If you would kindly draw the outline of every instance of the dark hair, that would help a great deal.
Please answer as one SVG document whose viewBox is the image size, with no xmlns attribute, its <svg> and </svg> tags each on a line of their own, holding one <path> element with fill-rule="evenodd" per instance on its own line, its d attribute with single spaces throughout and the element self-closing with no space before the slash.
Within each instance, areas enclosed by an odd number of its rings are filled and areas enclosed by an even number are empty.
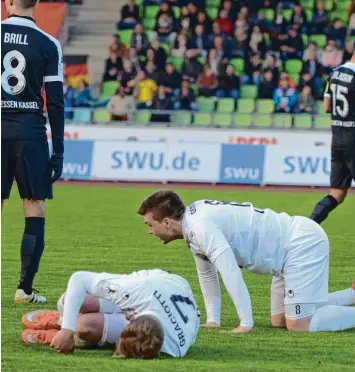
<svg viewBox="0 0 355 372">
<path fill-rule="evenodd" d="M 20 3 L 21 8 L 23 9 L 27 9 L 34 8 L 37 4 L 39 0 L 21 0 Z"/>
<path fill-rule="evenodd" d="M 174 191 L 170 190 L 161 190 L 152 194 L 144 200 L 138 210 L 138 214 L 143 216 L 151 211 L 154 219 L 160 222 L 167 217 L 177 221 L 181 219 L 185 211 L 185 206 L 180 198 Z"/>
</svg>

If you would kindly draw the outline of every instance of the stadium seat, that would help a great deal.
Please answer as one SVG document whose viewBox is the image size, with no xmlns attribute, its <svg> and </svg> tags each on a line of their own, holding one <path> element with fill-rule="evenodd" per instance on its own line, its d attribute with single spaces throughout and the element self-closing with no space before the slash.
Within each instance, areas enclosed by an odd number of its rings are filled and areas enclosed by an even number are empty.
<svg viewBox="0 0 355 372">
<path fill-rule="evenodd" d="M 243 71 L 244 73 L 244 60 L 241 58 L 233 58 L 229 60 L 229 64 L 233 65 L 235 69 L 237 75 L 240 75 Z"/>
<path fill-rule="evenodd" d="M 273 22 L 274 20 L 274 10 L 269 8 L 264 8 L 260 10 L 264 13 L 265 16 L 265 19 L 270 22 Z"/>
<path fill-rule="evenodd" d="M 327 43 L 327 39 L 326 35 L 322 34 L 315 34 L 310 36 L 310 41 L 314 41 L 319 49 L 323 49 L 326 45 Z"/>
<path fill-rule="evenodd" d="M 211 114 L 207 113 L 196 112 L 194 115 L 194 124 L 197 125 L 206 126 L 211 124 Z"/>
<path fill-rule="evenodd" d="M 154 35 L 154 31 L 152 30 L 148 30 L 146 31 L 147 37 L 149 42 L 152 43 L 153 41 Z"/>
<path fill-rule="evenodd" d="M 325 111 L 324 110 L 324 104 L 322 100 L 318 100 L 320 101 L 317 101 L 317 114 L 320 115 L 326 115 Z"/>
<path fill-rule="evenodd" d="M 252 116 L 249 114 L 238 114 L 234 115 L 234 121 L 237 126 L 251 126 L 252 122 Z"/>
<path fill-rule="evenodd" d="M 111 121 L 111 114 L 106 110 L 100 109 L 96 109 L 93 116 L 93 121 L 96 122 L 107 122 Z"/>
<path fill-rule="evenodd" d="M 131 40 L 131 36 L 133 32 L 133 30 L 129 29 L 125 30 L 121 30 L 119 31 L 120 39 L 126 46 L 126 47 L 130 47 Z"/>
<path fill-rule="evenodd" d="M 250 98 L 255 99 L 257 96 L 257 87 L 254 85 L 243 85 L 241 88 L 241 98 Z"/>
<path fill-rule="evenodd" d="M 196 97 L 197 95 L 198 97 L 198 85 L 196 84 L 190 84 L 190 86 L 192 89 Z"/>
<path fill-rule="evenodd" d="M 87 108 L 77 108 L 74 110 L 73 117 L 73 121 L 77 123 L 87 123 L 91 121 L 91 110 Z"/>
<path fill-rule="evenodd" d="M 156 24 L 156 20 L 155 19 L 145 18 L 143 21 L 143 25 L 145 30 L 147 31 L 148 30 L 154 30 Z"/>
<path fill-rule="evenodd" d="M 289 22 L 292 16 L 293 11 L 291 10 L 293 9 L 284 9 L 283 8 L 282 13 L 286 21 Z"/>
<path fill-rule="evenodd" d="M 314 6 L 314 0 L 301 0 L 300 2 L 303 8 L 311 10 L 313 10 Z"/>
<path fill-rule="evenodd" d="M 159 11 L 159 6 L 153 5 L 148 5 L 150 6 L 146 6 L 144 12 L 145 10 L 145 13 L 144 18 L 148 18 L 153 19 L 155 20 L 157 15 Z"/>
<path fill-rule="evenodd" d="M 257 102 L 257 112 L 261 114 L 272 114 L 274 111 L 274 103 L 272 99 L 258 99 Z"/>
<path fill-rule="evenodd" d="M 246 98 L 242 98 L 238 100 L 237 105 L 237 111 L 238 113 L 249 114 L 254 112 L 255 108 L 255 101 L 252 99 Z"/>
<path fill-rule="evenodd" d="M 309 9 L 306 9 L 305 11 L 307 18 L 308 22 L 311 23 L 313 15 L 313 11 Z"/>
<path fill-rule="evenodd" d="M 215 19 L 218 17 L 218 8 L 211 7 L 207 7 L 209 8 L 206 8 L 206 13 L 209 18 L 214 20 Z"/>
<path fill-rule="evenodd" d="M 274 117 L 274 126 L 278 128 L 290 128 L 292 125 L 292 116 L 289 114 L 275 114 Z"/>
<path fill-rule="evenodd" d="M 345 10 L 346 12 L 348 8 L 351 3 L 351 0 L 339 0 L 338 2 L 337 0 L 336 7 L 336 11 L 341 10 Z"/>
<path fill-rule="evenodd" d="M 177 111 L 174 115 L 174 120 L 176 124 L 185 126 L 190 125 L 191 125 L 192 119 L 192 115 L 190 111 Z"/>
<path fill-rule="evenodd" d="M 328 13 L 329 12 L 333 10 L 334 3 L 333 5 L 333 0 L 326 0 L 324 1 L 325 5 L 325 9 Z M 335 3 L 342 2 L 342 0 L 341 0 L 339 0 Z"/>
<path fill-rule="evenodd" d="M 137 110 L 134 116 L 136 123 L 141 124 L 147 124 L 150 122 L 151 116 L 151 112 L 146 110 Z"/>
<path fill-rule="evenodd" d="M 218 8 L 220 7 L 220 0 L 206 0 L 205 6 L 207 7 Z"/>
<path fill-rule="evenodd" d="M 219 98 L 217 102 L 217 112 L 224 113 L 231 113 L 235 111 L 235 100 L 232 98 Z"/>
<path fill-rule="evenodd" d="M 306 48 L 308 44 L 309 40 L 308 42 L 308 35 L 304 34 L 301 35 L 303 41 L 303 45 L 305 49 Z"/>
<path fill-rule="evenodd" d="M 168 62 L 172 63 L 174 66 L 177 72 L 181 72 L 182 67 L 184 60 L 182 57 L 173 57 L 175 56 L 168 58 Z"/>
<path fill-rule="evenodd" d="M 289 75 L 293 80 L 295 82 L 296 86 L 298 86 L 300 78 L 300 74 L 298 73 L 290 73 Z"/>
<path fill-rule="evenodd" d="M 331 119 L 330 115 L 316 115 L 314 121 L 314 127 L 317 128 L 327 129 L 330 130 L 331 126 Z"/>
<path fill-rule="evenodd" d="M 200 112 L 205 112 L 205 113 L 209 112 L 213 112 L 215 107 L 215 103 L 214 98 L 204 97 L 198 97 L 197 100 L 197 110 Z"/>
<path fill-rule="evenodd" d="M 180 8 L 177 6 L 173 6 L 172 8 L 174 12 L 175 18 L 178 19 L 180 18 Z"/>
<path fill-rule="evenodd" d="M 294 116 L 294 126 L 295 128 L 299 128 L 310 129 L 312 126 L 312 116 L 307 114 L 299 114 Z"/>
<path fill-rule="evenodd" d="M 161 46 L 167 54 L 168 55 L 169 55 L 170 49 L 170 45 L 169 43 L 164 41 L 163 43 L 163 41 L 159 44 L 161 44 Z"/>
<path fill-rule="evenodd" d="M 217 113 L 213 116 L 213 122 L 214 126 L 228 127 L 231 126 L 232 122 L 232 116 L 231 114 Z"/>
<path fill-rule="evenodd" d="M 294 73 L 299 74 L 302 68 L 302 61 L 295 59 L 290 59 L 285 62 L 285 68 L 286 72 L 291 73 L 289 74 Z"/>
<path fill-rule="evenodd" d="M 119 85 L 118 81 L 107 81 L 103 82 L 102 90 L 101 94 L 102 98 L 109 98 L 113 96 L 116 92 L 116 91 L 119 87 Z"/>
<path fill-rule="evenodd" d="M 254 120 L 254 125 L 258 127 L 271 127 L 272 123 L 272 116 L 269 114 L 256 114 Z"/>
</svg>

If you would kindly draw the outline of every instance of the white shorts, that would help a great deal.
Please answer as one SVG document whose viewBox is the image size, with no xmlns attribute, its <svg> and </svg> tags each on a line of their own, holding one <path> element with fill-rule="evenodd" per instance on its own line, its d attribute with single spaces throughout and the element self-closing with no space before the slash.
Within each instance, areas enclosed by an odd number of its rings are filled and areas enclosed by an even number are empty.
<svg viewBox="0 0 355 372">
<path fill-rule="evenodd" d="M 278 314 L 285 313 L 285 305 L 289 308 L 287 305 L 312 304 L 318 304 L 327 302 L 328 296 L 329 258 L 329 242 L 326 234 L 319 224 L 305 217 L 298 216 L 293 218 L 292 232 L 290 243 L 286 250 L 285 262 L 282 273 L 279 277 L 273 277 L 271 288 L 271 314 Z M 296 316 L 299 310 L 295 306 Z"/>
</svg>

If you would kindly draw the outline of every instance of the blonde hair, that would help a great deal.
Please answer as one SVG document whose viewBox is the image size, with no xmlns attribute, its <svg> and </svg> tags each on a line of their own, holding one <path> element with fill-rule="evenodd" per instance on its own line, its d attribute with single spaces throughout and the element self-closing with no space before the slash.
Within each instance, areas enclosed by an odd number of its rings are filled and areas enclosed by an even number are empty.
<svg viewBox="0 0 355 372">
<path fill-rule="evenodd" d="M 116 343 L 116 349 L 114 357 L 121 358 L 129 358 L 152 359 L 158 357 L 160 354 L 164 339 L 164 333 L 159 320 L 151 316 L 143 315 L 132 321 L 122 332 Z"/>
</svg>

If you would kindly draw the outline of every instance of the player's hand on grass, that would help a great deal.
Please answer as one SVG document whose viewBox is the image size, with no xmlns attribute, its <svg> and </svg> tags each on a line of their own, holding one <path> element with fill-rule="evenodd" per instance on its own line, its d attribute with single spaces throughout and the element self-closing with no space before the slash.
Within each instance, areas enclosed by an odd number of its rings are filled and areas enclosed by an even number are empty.
<svg viewBox="0 0 355 372">
<path fill-rule="evenodd" d="M 218 323 L 211 321 L 204 324 L 201 324 L 200 327 L 205 328 L 213 328 L 220 327 L 220 325 Z"/>
<path fill-rule="evenodd" d="M 74 332 L 67 329 L 61 329 L 55 336 L 52 341 L 50 345 L 51 348 L 55 350 L 59 353 L 69 353 L 73 352 L 75 347 L 74 340 Z"/>
<path fill-rule="evenodd" d="M 53 154 L 50 159 L 48 163 L 48 166 L 51 178 L 52 183 L 53 183 L 58 180 L 61 176 L 63 169 L 63 154 Z"/>
<path fill-rule="evenodd" d="M 254 328 L 250 327 L 241 325 L 240 326 L 229 331 L 221 331 L 221 333 L 244 333 L 249 332 Z"/>
</svg>

